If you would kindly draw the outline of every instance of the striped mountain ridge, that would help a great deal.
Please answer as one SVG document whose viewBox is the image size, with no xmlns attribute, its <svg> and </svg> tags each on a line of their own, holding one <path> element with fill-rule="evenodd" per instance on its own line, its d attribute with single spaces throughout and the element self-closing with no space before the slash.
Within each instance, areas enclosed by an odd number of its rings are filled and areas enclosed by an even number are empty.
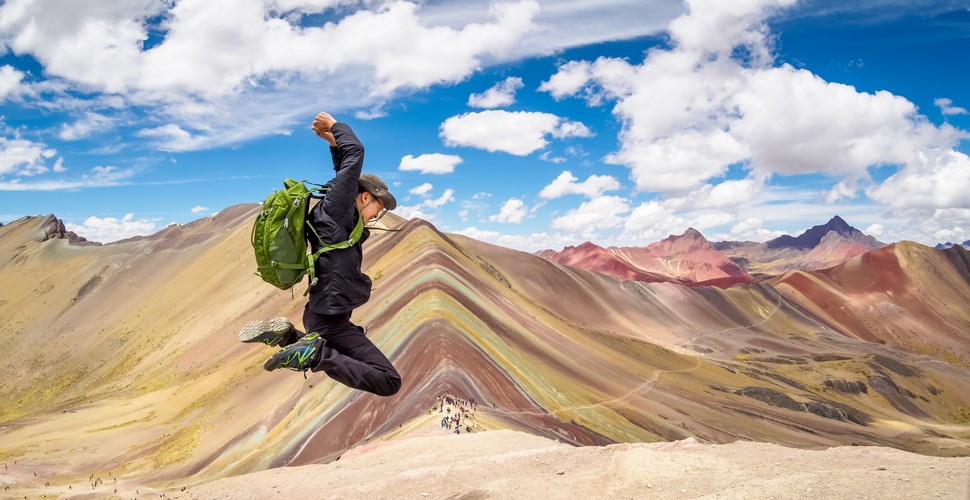
<svg viewBox="0 0 970 500">
<path fill-rule="evenodd" d="M 480 403 L 479 421 L 488 429 L 511 429 L 578 445 L 694 438 L 704 442 L 759 441 L 809 448 L 847 444 L 880 445 L 934 455 L 970 455 L 970 338 L 970 259 L 962 248 L 938 250 L 906 242 L 869 252 L 824 272 L 790 272 L 771 280 L 725 288 L 621 280 L 441 231 L 425 221 L 388 218 L 399 232 L 374 232 L 366 244 L 364 268 L 375 282 L 371 300 L 353 314 L 405 378 L 401 392 L 389 399 L 352 391 L 320 374 L 266 373 L 260 366 L 273 349 L 238 343 L 235 333 L 249 320 L 284 315 L 299 324 L 304 302 L 301 286 L 292 294 L 271 288 L 254 276 L 249 236 L 256 205 L 240 205 L 191 224 L 168 228 L 153 236 L 100 246 L 78 246 L 65 239 L 44 239 L 46 218 L 21 219 L 0 228 L 0 366 L 2 459 L 32 464 L 66 460 L 79 477 L 106 470 L 131 485 L 189 485 L 273 467 L 332 461 L 353 446 L 395 436 L 428 410 L 440 393 L 460 394 Z"/>
<path fill-rule="evenodd" d="M 597 272 L 623 280 L 651 282 L 669 282 L 687 285 L 711 285 L 725 287 L 740 283 L 751 283 L 757 280 L 719 251 L 697 230 L 690 228 L 681 235 L 671 235 L 662 240 L 643 247 L 614 247 L 604 248 L 588 241 L 578 246 L 567 246 L 561 251 L 548 249 L 535 252 L 538 256 L 557 263 Z"/>
<path fill-rule="evenodd" d="M 620 279 L 649 282 L 669 282 L 692 286 L 716 286 L 724 288 L 741 283 L 750 283 L 780 275 L 792 270 L 815 271 L 839 265 L 867 251 L 879 248 L 885 244 L 851 226 L 839 216 L 835 216 L 825 224 L 815 226 L 795 237 L 785 235 L 762 243 L 729 241 L 711 243 L 697 230 L 690 228 L 681 235 L 673 235 L 644 247 L 601 247 L 591 242 L 585 242 L 577 246 L 568 246 L 560 251 L 547 249 L 536 252 L 537 256 L 562 264 L 593 271 Z"/>
</svg>

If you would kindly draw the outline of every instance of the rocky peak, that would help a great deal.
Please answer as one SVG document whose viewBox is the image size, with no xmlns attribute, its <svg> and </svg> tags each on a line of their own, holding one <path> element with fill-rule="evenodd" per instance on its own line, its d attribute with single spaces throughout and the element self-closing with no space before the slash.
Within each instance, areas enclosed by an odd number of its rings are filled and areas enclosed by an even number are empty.
<svg viewBox="0 0 970 500">
<path fill-rule="evenodd" d="M 793 248 L 801 250 L 807 250 L 818 246 L 824 236 L 831 231 L 841 235 L 858 241 L 871 240 L 866 242 L 872 249 L 883 245 L 878 241 L 859 230 L 851 226 L 843 219 L 836 215 L 825 224 L 814 226 L 796 237 L 785 235 L 766 242 L 765 246 L 770 249 L 785 248 Z"/>
<path fill-rule="evenodd" d="M 72 231 L 67 231 L 63 221 L 52 215 L 48 215 L 42 226 L 44 233 L 43 241 L 54 239 L 66 239 L 70 244 L 82 246 L 100 246 L 102 243 L 88 241 L 87 239 L 78 235 Z"/>
</svg>

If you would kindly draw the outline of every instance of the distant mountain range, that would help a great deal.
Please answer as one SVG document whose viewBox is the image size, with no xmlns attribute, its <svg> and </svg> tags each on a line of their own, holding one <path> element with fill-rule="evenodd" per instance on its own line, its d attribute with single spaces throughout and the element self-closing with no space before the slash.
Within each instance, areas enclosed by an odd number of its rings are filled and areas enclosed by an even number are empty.
<svg viewBox="0 0 970 500">
<path fill-rule="evenodd" d="M 543 250 L 535 254 L 554 262 L 597 272 L 621 279 L 651 282 L 666 281 L 689 285 L 711 285 L 725 287 L 740 283 L 750 283 L 794 270 L 811 271 L 833 267 L 867 251 L 879 248 L 886 245 L 850 225 L 836 215 L 824 225 L 815 226 L 795 237 L 785 235 L 763 243 L 730 241 L 711 243 L 699 232 L 691 228 L 681 235 L 672 235 L 662 241 L 642 247 L 618 247 L 602 248 L 590 242 L 574 247 L 566 247 L 561 251 Z"/>
<path fill-rule="evenodd" d="M 966 249 L 970 249 L 970 239 L 961 243 L 955 243 L 949 242 L 937 244 L 935 248 L 939 249 L 943 249 L 950 248 L 956 245 L 960 245 Z"/>
<path fill-rule="evenodd" d="M 566 247 L 560 252 L 549 250 L 539 251 L 536 255 L 557 263 L 601 273 L 621 279 L 651 282 L 671 282 L 688 285 L 715 285 L 724 287 L 739 283 L 750 283 L 757 280 L 737 264 L 721 253 L 696 229 L 690 228 L 680 236 L 673 235 L 663 240 L 644 247 L 618 247 L 602 248 L 590 242 L 574 247 Z"/>
</svg>

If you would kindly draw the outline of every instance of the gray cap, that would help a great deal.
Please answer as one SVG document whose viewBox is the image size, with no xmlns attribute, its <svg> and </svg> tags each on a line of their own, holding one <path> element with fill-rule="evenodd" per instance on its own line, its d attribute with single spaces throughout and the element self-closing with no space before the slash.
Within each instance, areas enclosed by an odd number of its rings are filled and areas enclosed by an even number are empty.
<svg viewBox="0 0 970 500">
<path fill-rule="evenodd" d="M 370 173 L 363 173 L 359 179 L 359 185 L 365 190 L 381 201 L 387 210 L 392 210 L 396 208 L 396 199 L 388 190 L 386 183 L 377 176 Z"/>
</svg>

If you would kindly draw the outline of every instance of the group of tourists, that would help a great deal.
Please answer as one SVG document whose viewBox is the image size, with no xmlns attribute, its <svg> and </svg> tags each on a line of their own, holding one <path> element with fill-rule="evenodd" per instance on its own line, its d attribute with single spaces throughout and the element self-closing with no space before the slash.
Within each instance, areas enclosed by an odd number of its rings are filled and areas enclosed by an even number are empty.
<svg viewBox="0 0 970 500">
<path fill-rule="evenodd" d="M 459 434 L 463 431 L 467 433 L 483 431 L 486 430 L 477 423 L 477 402 L 473 399 L 468 400 L 460 398 L 450 394 L 444 394 L 437 397 L 436 402 L 428 411 L 429 415 L 433 414 L 436 411 L 442 415 L 441 422 L 441 428 Z"/>
</svg>

